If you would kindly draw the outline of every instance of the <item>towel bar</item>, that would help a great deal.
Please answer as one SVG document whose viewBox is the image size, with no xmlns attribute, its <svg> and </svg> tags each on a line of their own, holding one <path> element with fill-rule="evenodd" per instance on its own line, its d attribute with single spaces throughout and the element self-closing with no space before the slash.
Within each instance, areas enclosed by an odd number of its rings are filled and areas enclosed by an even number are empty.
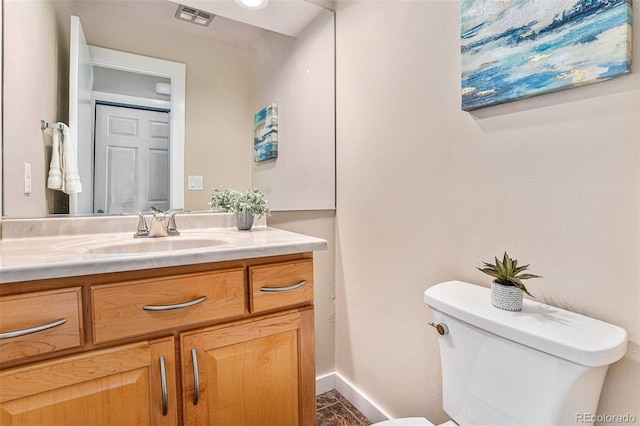
<svg viewBox="0 0 640 426">
<path fill-rule="evenodd" d="M 61 130 L 63 130 L 63 125 L 59 123 L 50 123 L 44 120 L 41 120 L 41 130 L 45 130 L 47 128 L 51 128 Z"/>
</svg>

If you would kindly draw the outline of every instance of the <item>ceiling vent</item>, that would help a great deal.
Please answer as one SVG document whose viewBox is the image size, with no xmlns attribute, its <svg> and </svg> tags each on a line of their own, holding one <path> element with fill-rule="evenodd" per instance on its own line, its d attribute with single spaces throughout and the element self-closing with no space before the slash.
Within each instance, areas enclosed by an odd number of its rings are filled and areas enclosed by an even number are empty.
<svg viewBox="0 0 640 426">
<path fill-rule="evenodd" d="M 193 8 L 182 5 L 179 5 L 178 9 L 175 15 L 176 18 L 196 24 L 203 26 L 208 26 L 212 20 L 215 15 Z"/>
</svg>

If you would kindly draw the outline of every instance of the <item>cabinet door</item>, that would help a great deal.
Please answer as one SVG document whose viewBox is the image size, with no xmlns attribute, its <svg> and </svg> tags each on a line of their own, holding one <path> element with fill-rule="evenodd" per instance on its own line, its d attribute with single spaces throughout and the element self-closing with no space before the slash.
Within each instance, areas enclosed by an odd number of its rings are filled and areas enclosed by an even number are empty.
<svg viewBox="0 0 640 426">
<path fill-rule="evenodd" d="M 183 360 L 184 423 L 190 425 L 235 426 L 241 425 L 272 426 L 315 425 L 315 376 L 313 322 L 313 309 L 305 309 L 300 311 L 186 333 L 181 334 L 181 349 Z"/>
<path fill-rule="evenodd" d="M 146 342 L 92 352 L 3 371 L 0 374 L 0 417 L 2 425 L 173 425 L 177 424 L 177 404 L 176 395 L 174 341 L 172 337 L 151 342 Z"/>
</svg>

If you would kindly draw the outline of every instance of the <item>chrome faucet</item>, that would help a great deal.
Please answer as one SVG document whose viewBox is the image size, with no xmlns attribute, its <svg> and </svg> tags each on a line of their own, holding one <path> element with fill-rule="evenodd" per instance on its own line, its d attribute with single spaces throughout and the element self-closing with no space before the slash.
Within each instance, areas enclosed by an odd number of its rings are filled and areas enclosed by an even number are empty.
<svg viewBox="0 0 640 426">
<path fill-rule="evenodd" d="M 151 207 L 150 211 L 153 215 L 149 226 L 148 227 L 143 213 L 138 210 L 127 209 L 123 209 L 122 214 L 125 215 L 132 215 L 137 214 L 138 218 L 137 229 L 134 238 L 147 237 L 156 237 L 179 236 L 180 234 L 176 226 L 175 215 L 179 213 L 188 213 L 183 209 L 173 209 L 166 212 L 163 211 L 154 207 Z"/>
<path fill-rule="evenodd" d="M 151 210 L 153 214 L 149 228 L 148 237 L 168 237 L 167 226 L 165 225 L 166 217 L 165 212 L 152 206 Z"/>
</svg>

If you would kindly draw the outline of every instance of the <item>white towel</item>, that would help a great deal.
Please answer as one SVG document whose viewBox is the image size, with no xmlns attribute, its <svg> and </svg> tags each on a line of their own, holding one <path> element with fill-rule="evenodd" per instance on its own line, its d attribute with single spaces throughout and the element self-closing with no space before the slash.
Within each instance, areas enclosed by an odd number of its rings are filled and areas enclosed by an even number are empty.
<svg viewBox="0 0 640 426">
<path fill-rule="evenodd" d="M 59 123 L 63 128 L 63 150 L 62 164 L 63 180 L 63 191 L 68 194 L 74 194 L 82 192 L 82 187 L 77 165 L 77 150 L 76 141 L 71 136 L 69 127 L 63 123 Z"/>
<path fill-rule="evenodd" d="M 47 184 L 50 189 L 57 189 L 69 194 L 75 194 L 83 191 L 77 166 L 77 148 L 75 140 L 71 137 L 69 127 L 63 123 L 57 123 L 53 136 L 53 151 L 50 166 L 49 176 Z M 61 131 L 58 127 L 62 127 Z"/>
<path fill-rule="evenodd" d="M 53 134 L 53 147 L 51 160 L 47 183 L 47 188 L 54 190 L 62 190 L 62 184 L 61 157 L 62 155 L 60 139 L 60 132 L 56 129 L 54 129 Z"/>
</svg>

